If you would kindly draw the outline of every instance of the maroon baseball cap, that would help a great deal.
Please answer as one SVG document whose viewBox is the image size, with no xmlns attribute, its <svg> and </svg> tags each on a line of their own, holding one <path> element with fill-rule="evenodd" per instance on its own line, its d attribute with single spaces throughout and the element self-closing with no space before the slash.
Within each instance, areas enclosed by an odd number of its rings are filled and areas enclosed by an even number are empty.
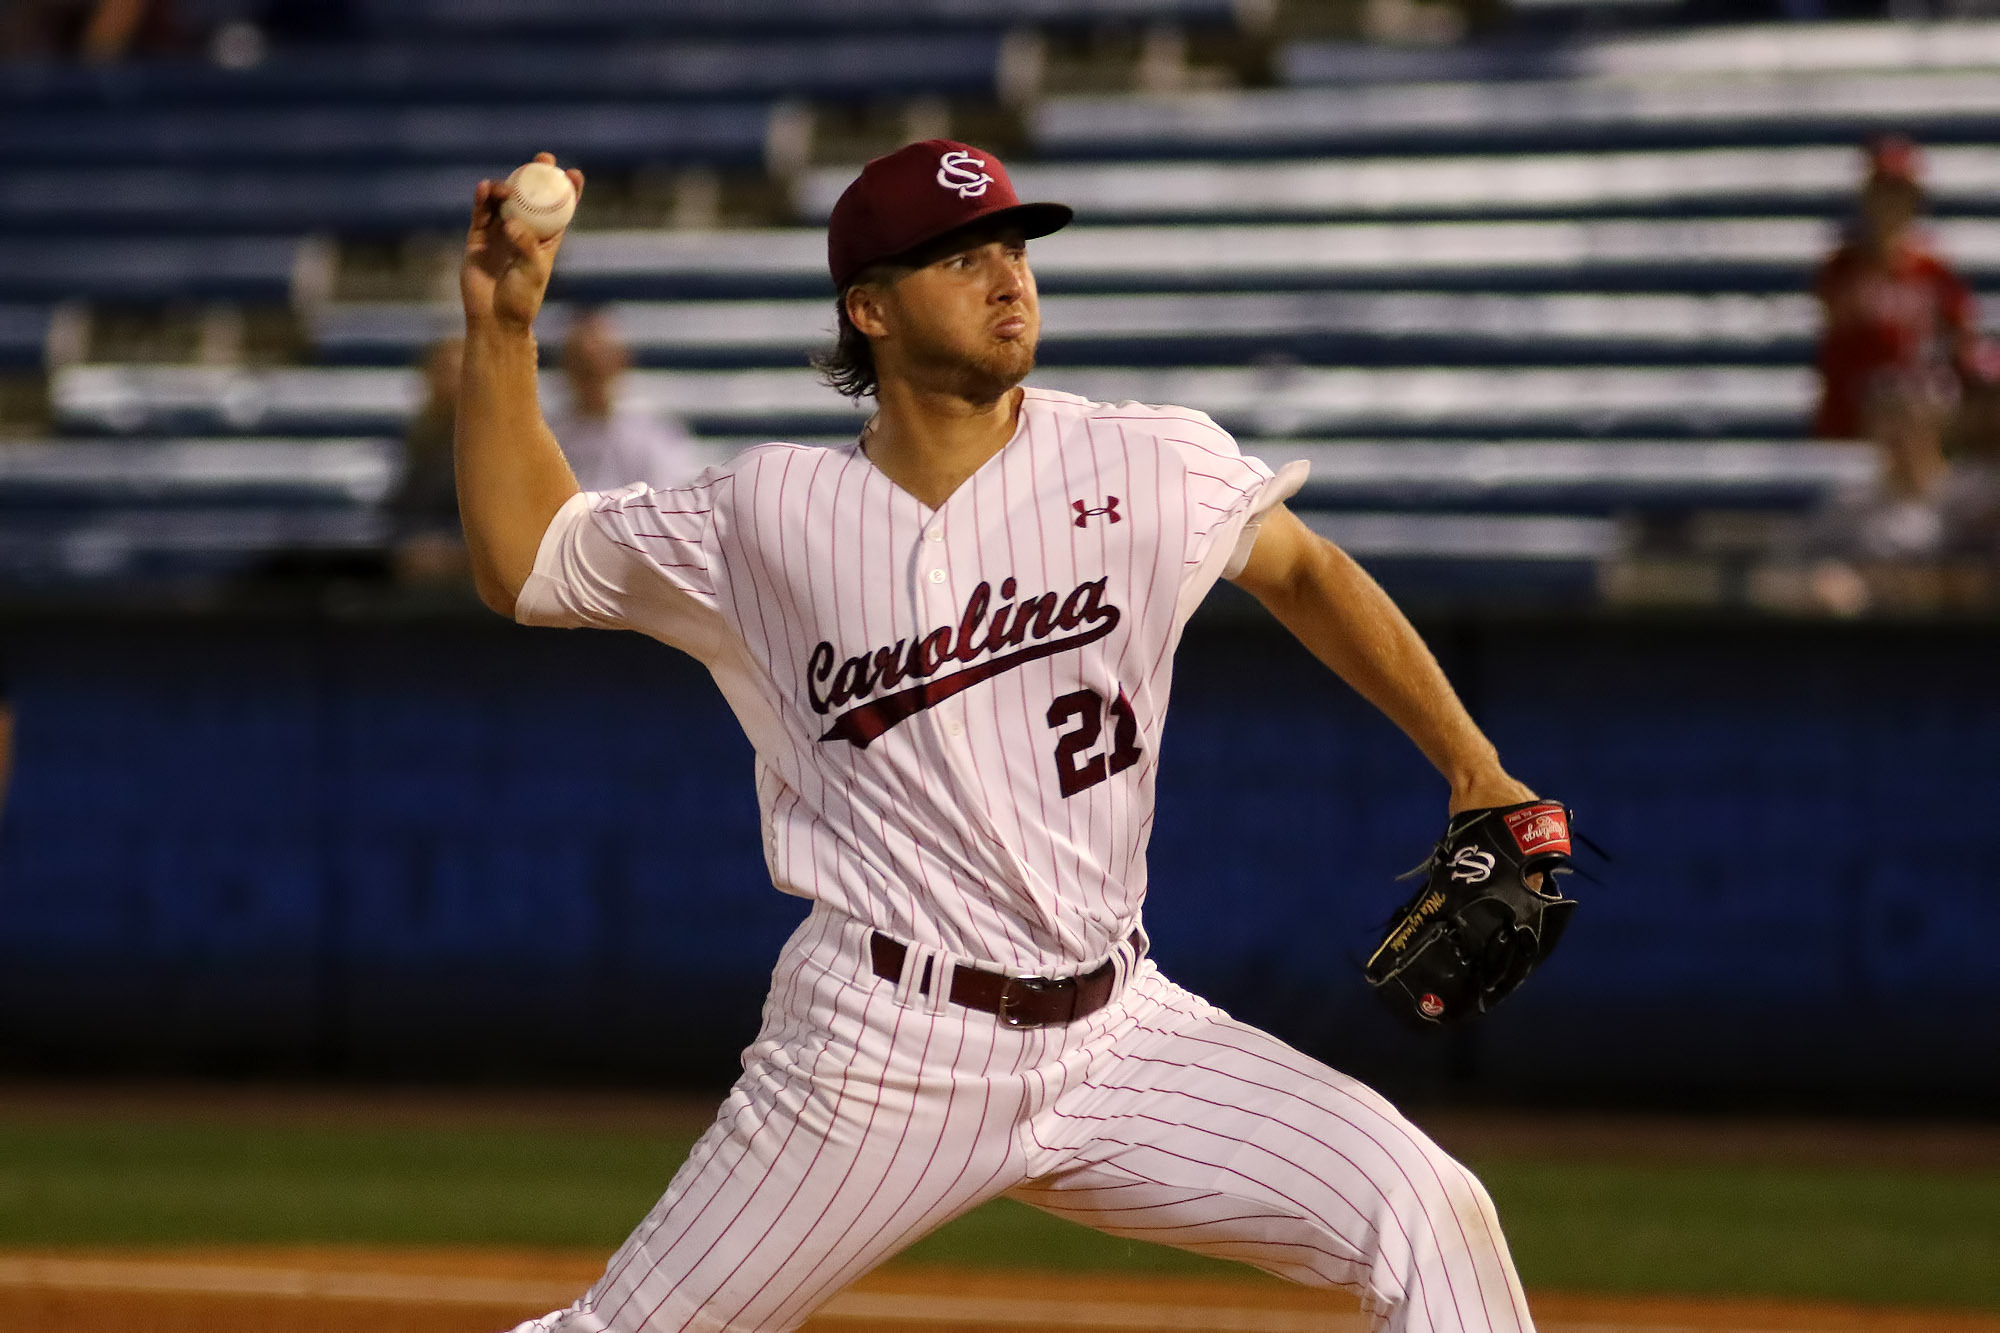
<svg viewBox="0 0 2000 1333">
<path fill-rule="evenodd" d="M 905 253 L 974 222 L 1001 218 L 1018 225 L 1028 238 L 1047 235 L 1066 225 L 1074 217 L 1071 207 L 1053 202 L 1021 203 L 1000 160 L 991 153 L 957 141 L 934 139 L 913 143 L 869 162 L 836 202 L 828 222 L 828 265 L 836 287 L 843 289 L 867 266 Z"/>
</svg>

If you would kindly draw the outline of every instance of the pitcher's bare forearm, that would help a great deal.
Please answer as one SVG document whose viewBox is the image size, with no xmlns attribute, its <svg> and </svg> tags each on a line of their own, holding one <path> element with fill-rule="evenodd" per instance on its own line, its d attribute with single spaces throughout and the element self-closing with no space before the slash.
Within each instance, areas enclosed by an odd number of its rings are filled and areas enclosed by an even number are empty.
<svg viewBox="0 0 2000 1333">
<path fill-rule="evenodd" d="M 539 410 L 537 386 L 537 355 L 532 329 L 544 299 L 562 232 L 540 237 L 504 212 L 511 184 L 485 180 L 476 189 L 459 283 L 466 321 L 466 340 L 455 431 L 455 457 L 459 506 L 472 572 L 482 600 L 501 614 L 512 615 L 521 589 L 531 573 L 540 542 L 557 510 L 579 488 Z M 585 183 L 580 172 L 570 170 L 567 177 L 579 198 Z M 554 156 L 542 152 L 534 161 L 553 166 Z"/>
<path fill-rule="evenodd" d="M 1252 557 L 1236 581 L 1253 594 L 1319 659 L 1403 730 L 1451 784 L 1453 808 L 1505 804 L 1531 797 L 1531 792 L 1504 772 L 1494 747 L 1468 714 L 1430 650 L 1402 612 L 1365 571 L 1333 543 L 1313 533 L 1282 506 L 1266 518 Z"/>
<path fill-rule="evenodd" d="M 490 319 L 468 321 L 455 439 L 457 487 L 461 519 L 475 583 L 483 600 L 496 611 L 511 615 L 521 588 L 531 573 L 539 544 L 557 510 L 579 489 L 577 483 L 541 413 L 538 400 L 536 343 L 529 328 Z"/>
</svg>

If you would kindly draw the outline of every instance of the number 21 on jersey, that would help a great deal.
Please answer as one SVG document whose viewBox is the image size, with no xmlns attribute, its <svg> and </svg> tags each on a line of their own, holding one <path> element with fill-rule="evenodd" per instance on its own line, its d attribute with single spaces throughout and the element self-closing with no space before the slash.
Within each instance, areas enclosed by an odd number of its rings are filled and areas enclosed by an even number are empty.
<svg viewBox="0 0 2000 1333">
<path fill-rule="evenodd" d="M 1084 688 L 1062 695 L 1052 702 L 1046 716 L 1049 727 L 1060 732 L 1054 754 L 1061 796 L 1069 798 L 1132 766 L 1142 756 L 1135 713 L 1122 690 L 1109 704 L 1096 689 Z M 1095 754 L 1107 720 L 1112 724 L 1109 750 Z"/>
</svg>

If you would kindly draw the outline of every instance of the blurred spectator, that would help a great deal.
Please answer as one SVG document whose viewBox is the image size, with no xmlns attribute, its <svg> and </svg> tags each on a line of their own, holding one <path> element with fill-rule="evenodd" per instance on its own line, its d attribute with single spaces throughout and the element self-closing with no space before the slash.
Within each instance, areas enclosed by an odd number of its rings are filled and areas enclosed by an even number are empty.
<svg viewBox="0 0 2000 1333">
<path fill-rule="evenodd" d="M 74 53 L 80 48 L 81 38 L 97 6 L 97 0 L 8 0 L 0 6 L 0 57 L 34 57 Z"/>
<path fill-rule="evenodd" d="M 0 0 L 0 57 L 77 57 L 97 63 L 113 62 L 130 55 L 150 56 L 191 53 L 206 47 L 211 60 L 235 69 L 259 62 L 271 39 L 335 40 L 352 33 L 354 0 Z"/>
<path fill-rule="evenodd" d="M 639 480 L 661 488 L 687 483 L 701 468 L 686 430 L 677 421 L 662 418 L 620 398 L 620 382 L 631 361 L 611 317 L 601 310 L 580 310 L 570 325 L 563 347 L 562 364 L 568 391 L 567 399 L 548 414 L 549 425 L 584 490 L 614 490 Z"/>
<path fill-rule="evenodd" d="M 436 582 L 465 577 L 467 567 L 458 518 L 453 455 L 453 436 L 463 356 L 463 339 L 447 338 L 432 346 L 424 365 L 426 399 L 404 434 L 404 470 L 399 484 L 387 505 L 394 527 L 394 565 L 399 581 L 414 583 Z"/>
<path fill-rule="evenodd" d="M 184 46 L 170 0 L 9 0 L 0 7 L 0 57 L 75 55 L 99 63 L 115 61 L 134 51 L 154 53 Z"/>
<path fill-rule="evenodd" d="M 2000 504 L 2000 474 L 1993 469 L 1994 428 L 2000 425 L 1995 349 L 1978 335 L 1975 299 L 1967 286 L 1927 244 L 1916 226 L 1923 201 L 1921 151 L 1908 138 L 1887 135 L 1868 144 L 1860 214 L 1847 240 L 1824 262 L 1816 284 L 1825 319 L 1817 362 L 1823 385 L 1813 433 L 1821 438 L 1869 440 L 1880 450 L 1881 468 L 1875 484 L 1839 497 L 1815 518 L 1807 534 L 1806 553 L 1815 558 L 1814 600 L 1825 608 L 1853 614 L 1883 600 L 1883 586 L 1923 581 L 1922 568 L 1992 548 L 1990 533 Z M 1948 432 L 1961 459 L 1956 468 L 1944 450 Z"/>
<path fill-rule="evenodd" d="M 1821 555 L 1873 562 L 1924 561 L 1939 557 L 1946 549 L 1945 510 L 1950 469 L 1942 449 L 1940 428 L 1910 416 L 1896 419 L 1877 438 L 1882 464 L 1878 481 L 1867 488 L 1840 496 L 1814 520 L 1809 545 Z"/>
<path fill-rule="evenodd" d="M 1985 383 L 1970 387 L 1949 435 L 1951 473 L 1944 487 L 1942 514 L 1946 545 L 1949 553 L 2000 564 L 2000 385 Z"/>
<path fill-rule="evenodd" d="M 1823 328 L 1817 361 L 1823 387 L 1813 431 L 1820 438 L 1876 440 L 1892 453 L 1907 448 L 1928 453 L 1944 430 L 1964 380 L 1981 378 L 1991 355 L 1977 336 L 1974 298 L 1964 282 L 1930 249 L 1915 226 L 1923 202 L 1920 149 L 1906 137 L 1885 135 L 1868 144 L 1859 216 L 1848 237 L 1822 265 L 1815 288 L 1823 309 Z M 1910 435 L 1929 435 L 1931 444 L 1905 442 Z"/>
<path fill-rule="evenodd" d="M 1904 610 L 1937 609 L 1950 601 L 1948 562 L 1966 552 L 1961 532 L 1971 513 L 1974 473 L 1947 460 L 1938 427 L 1911 414 L 1890 419 L 1876 440 L 1882 466 L 1874 483 L 1840 495 L 1812 519 L 1805 535 L 1805 554 L 1809 559 L 1806 602 L 1815 609 L 1850 616 L 1876 609 Z M 1983 386 L 1975 391 L 1978 402 L 1987 396 Z"/>
</svg>

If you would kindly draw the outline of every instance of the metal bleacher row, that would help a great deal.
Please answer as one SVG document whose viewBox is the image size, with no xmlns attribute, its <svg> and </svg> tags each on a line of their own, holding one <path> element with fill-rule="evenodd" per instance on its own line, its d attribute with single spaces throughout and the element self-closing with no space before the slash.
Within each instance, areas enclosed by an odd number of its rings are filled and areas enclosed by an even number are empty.
<svg viewBox="0 0 2000 1333">
<path fill-rule="evenodd" d="M 154 522 L 166 508 L 296 510 L 299 542 L 372 544 L 382 530 L 364 517 L 395 479 L 394 437 L 419 392 L 411 363 L 456 320 L 430 274 L 395 291 L 360 290 L 344 277 L 357 246 L 459 229 L 472 182 L 545 147 L 611 183 L 662 173 L 748 173 L 783 187 L 784 211 L 755 225 L 593 226 L 588 211 L 565 246 L 543 333 L 555 345 L 574 302 L 610 302 L 640 361 L 631 390 L 724 448 L 757 436 L 834 439 L 861 419 L 802 366 L 832 320 L 820 224 L 855 167 L 831 128 L 856 109 L 902 98 L 910 130 L 1011 118 L 1026 146 L 1005 145 L 1023 195 L 1072 201 L 1079 225 L 1032 247 L 1047 303 L 1040 383 L 1103 397 L 1179 401 L 1208 410 L 1266 456 L 1314 458 L 1316 521 L 1361 553 L 1408 561 L 1484 559 L 1584 583 L 1630 536 L 1615 516 L 1704 507 L 1799 510 L 1871 475 L 1864 449 L 1803 442 L 1817 314 L 1806 288 L 1851 202 L 1863 132 L 1905 128 L 1926 137 L 1940 240 L 1976 285 L 2000 268 L 2000 23 L 1857 23 L 1674 30 L 1553 43 L 1401 49 L 1282 39 L 1265 7 L 1200 0 L 713 0 L 663 7 L 632 0 L 379 0 L 341 45 L 275 51 L 246 69 L 194 63 L 23 70 L 0 91 L 0 138 L 25 147 L 0 196 L 0 372 L 47 360 L 47 440 L 0 449 L 0 525 L 0 565 L 41 578 L 143 567 L 147 550 L 201 554 L 199 522 Z M 1277 86 L 1101 93 L 1051 87 L 1047 49 L 1065 30 L 1103 21 L 1183 34 L 1263 32 Z M 90 311 L 158 307 L 283 308 L 297 330 L 289 364 L 235 364 L 209 347 L 181 364 L 135 363 L 93 353 Z M 224 565 L 285 525 L 217 524 Z M 45 542 L 55 494 L 84 538 Z"/>
<path fill-rule="evenodd" d="M 1503 363 L 1565 349 L 1573 362 L 1671 363 L 1716 346 L 1740 363 L 1800 364 L 1812 343 L 1819 314 L 1804 294 L 1381 292 L 1308 292 L 1046 295 L 1040 364 L 1180 364 L 1194 354 L 1235 362 L 1289 355 L 1307 363 L 1358 364 L 1390 357 L 1467 358 Z M 640 364 L 664 367 L 725 367 L 802 361 L 827 339 L 828 302 L 811 299 L 607 302 Z M 457 309 L 441 304 L 352 302 L 326 306 L 310 318 L 310 338 L 322 361 L 405 366 L 425 345 L 456 327 Z M 560 339 L 569 322 L 569 305 L 544 306 L 542 333 Z"/>
</svg>

